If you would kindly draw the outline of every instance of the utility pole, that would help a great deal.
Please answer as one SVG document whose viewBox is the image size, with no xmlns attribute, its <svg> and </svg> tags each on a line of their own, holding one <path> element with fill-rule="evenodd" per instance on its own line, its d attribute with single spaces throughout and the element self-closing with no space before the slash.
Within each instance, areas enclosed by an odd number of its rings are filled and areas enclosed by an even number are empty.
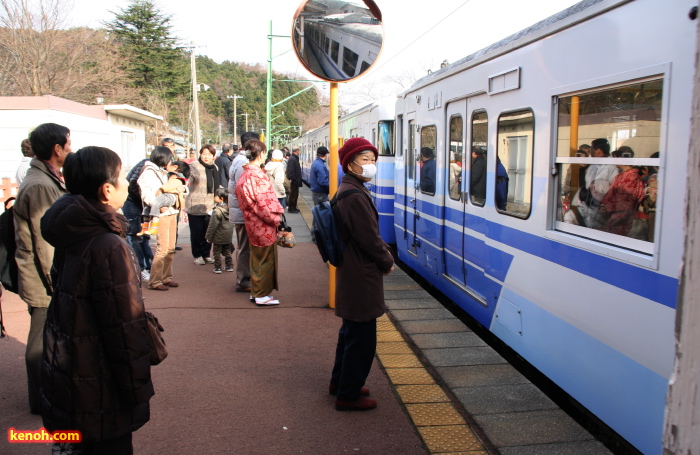
<svg viewBox="0 0 700 455">
<path fill-rule="evenodd" d="M 227 96 L 228 99 L 233 99 L 233 111 L 234 129 L 233 134 L 234 138 L 234 142 L 236 142 L 238 138 L 237 131 L 237 99 L 240 99 L 244 97 L 242 96 L 238 96 L 235 92 L 233 96 Z M 247 123 L 246 126 L 246 131 L 248 131 L 247 127 Z"/>
<path fill-rule="evenodd" d="M 245 116 L 245 125 L 246 131 L 250 131 L 248 129 L 248 115 L 250 114 L 246 113 L 243 113 L 245 114 L 241 114 L 241 116 Z"/>
<path fill-rule="evenodd" d="M 191 42 L 191 68 L 192 90 L 193 105 L 194 127 L 195 156 L 198 158 L 201 145 L 199 116 L 198 93 L 198 86 L 196 76 L 196 70 L 195 47 L 194 42 Z"/>
</svg>

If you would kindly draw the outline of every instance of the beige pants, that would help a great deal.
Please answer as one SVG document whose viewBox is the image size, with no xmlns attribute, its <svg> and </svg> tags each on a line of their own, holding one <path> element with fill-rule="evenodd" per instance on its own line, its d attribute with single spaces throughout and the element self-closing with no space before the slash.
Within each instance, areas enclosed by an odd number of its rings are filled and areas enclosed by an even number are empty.
<svg viewBox="0 0 700 455">
<path fill-rule="evenodd" d="M 154 256 L 151 267 L 151 279 L 149 283 L 150 288 L 172 281 L 173 275 L 172 266 L 175 250 L 177 227 L 177 215 L 160 216 L 156 247 L 154 251 Z"/>
</svg>

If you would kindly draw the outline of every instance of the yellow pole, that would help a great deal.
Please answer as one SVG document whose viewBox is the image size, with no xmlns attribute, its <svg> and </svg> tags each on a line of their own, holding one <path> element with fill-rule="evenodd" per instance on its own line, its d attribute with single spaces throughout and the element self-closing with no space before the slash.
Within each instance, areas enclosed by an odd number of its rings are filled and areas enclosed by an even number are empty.
<svg viewBox="0 0 700 455">
<path fill-rule="evenodd" d="M 338 166 L 339 162 L 338 153 L 338 86 L 337 82 L 331 82 L 330 87 L 330 120 L 329 127 L 330 131 L 329 135 L 330 147 L 329 172 L 329 197 L 332 198 L 335 194 L 339 185 L 338 178 Z M 335 308 L 336 271 L 334 266 L 329 264 L 329 304 L 330 308 Z"/>
<path fill-rule="evenodd" d="M 578 96 L 573 96 L 571 100 L 570 143 L 570 157 L 575 157 L 578 150 L 578 140 L 579 121 L 580 99 Z M 578 165 L 574 165 L 571 175 L 571 186 L 577 188 L 578 188 L 580 182 L 579 181 Z"/>
<path fill-rule="evenodd" d="M 577 96 L 573 96 L 571 102 L 570 142 L 570 149 L 571 153 L 570 156 L 574 156 L 578 149 L 578 136 L 579 116 L 580 98 Z"/>
</svg>

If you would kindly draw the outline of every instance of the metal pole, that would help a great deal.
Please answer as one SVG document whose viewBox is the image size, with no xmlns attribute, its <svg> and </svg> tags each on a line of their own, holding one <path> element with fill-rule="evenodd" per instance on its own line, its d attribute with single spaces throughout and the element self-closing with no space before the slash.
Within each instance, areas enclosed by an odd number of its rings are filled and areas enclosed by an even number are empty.
<svg viewBox="0 0 700 455">
<path fill-rule="evenodd" d="M 272 21 L 270 21 L 269 29 L 270 28 L 268 39 L 269 43 L 269 56 L 268 60 L 267 83 L 267 91 L 266 114 L 266 131 L 267 135 L 271 138 L 271 121 L 272 99 L 272 42 L 273 38 L 272 33 Z M 269 142 L 269 139 L 265 137 L 265 142 Z"/>
<path fill-rule="evenodd" d="M 339 162 L 338 151 L 338 86 L 337 82 L 332 82 L 330 86 L 330 110 L 329 137 L 330 145 L 329 174 L 329 197 L 332 198 L 336 193 L 338 186 L 338 166 Z M 329 264 L 329 304 L 330 308 L 335 308 L 336 271 L 335 267 Z"/>
<path fill-rule="evenodd" d="M 196 64 L 194 43 L 192 41 L 191 62 L 191 72 L 193 96 L 194 124 L 195 156 L 198 158 L 201 146 L 200 133 L 199 113 L 198 100 L 198 90 L 196 75 Z"/>
<path fill-rule="evenodd" d="M 233 115 L 234 121 L 234 138 L 233 142 L 235 143 L 238 139 L 237 132 L 237 94 L 234 93 L 233 97 L 234 117 Z"/>
</svg>

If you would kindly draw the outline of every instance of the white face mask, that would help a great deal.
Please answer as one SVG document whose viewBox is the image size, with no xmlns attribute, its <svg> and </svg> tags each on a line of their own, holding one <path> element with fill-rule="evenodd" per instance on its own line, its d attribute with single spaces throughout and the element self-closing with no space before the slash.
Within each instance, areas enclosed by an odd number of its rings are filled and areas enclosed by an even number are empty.
<svg viewBox="0 0 700 455">
<path fill-rule="evenodd" d="M 374 178 L 377 172 L 377 168 L 375 164 L 371 164 L 359 165 L 358 163 L 354 162 L 353 163 L 361 167 L 362 168 L 362 172 L 361 176 L 365 178 L 372 179 Z"/>
</svg>

